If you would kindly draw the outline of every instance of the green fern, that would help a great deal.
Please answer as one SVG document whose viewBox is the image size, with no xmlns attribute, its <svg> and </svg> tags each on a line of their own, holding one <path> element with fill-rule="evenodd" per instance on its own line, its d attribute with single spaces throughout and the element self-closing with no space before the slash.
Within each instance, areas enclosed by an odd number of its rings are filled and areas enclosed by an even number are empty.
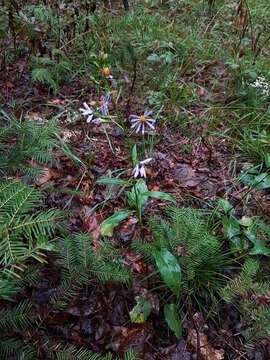
<svg viewBox="0 0 270 360">
<path fill-rule="evenodd" d="M 167 214 L 169 218 L 165 219 L 154 218 L 150 220 L 151 227 L 154 233 L 155 243 L 150 243 L 141 240 L 137 241 L 134 245 L 135 250 L 144 254 L 147 260 L 154 262 L 153 249 L 159 249 L 166 248 L 178 259 L 182 270 L 182 294 L 194 295 L 206 290 L 209 293 L 208 286 L 213 290 L 225 283 L 224 271 L 229 264 L 229 255 L 221 251 L 221 243 L 211 232 L 202 211 L 191 209 L 168 208 Z"/>
<path fill-rule="evenodd" d="M 36 352 L 31 345 L 27 344 L 22 340 L 18 338 L 12 337 L 9 338 L 5 337 L 4 338 L 0 338 L 0 356 L 1 360 L 23 360 L 21 359 L 28 360 L 37 360 L 38 356 Z"/>
<path fill-rule="evenodd" d="M 3 332 L 11 329 L 17 332 L 21 331 L 19 330 L 27 329 L 31 326 L 32 322 L 31 315 L 32 306 L 30 302 L 26 301 L 24 301 L 15 306 L 10 310 L 6 309 L 7 308 L 0 309 L 0 332 L 2 331 Z"/>
<path fill-rule="evenodd" d="M 73 346 L 67 345 L 69 346 L 67 346 L 60 350 L 58 349 L 54 351 L 53 349 L 50 353 L 50 355 L 51 359 L 60 360 L 119 360 L 119 358 L 114 356 L 110 353 L 106 355 L 95 354 L 91 352 L 87 349 L 85 348 L 81 348 L 79 349 Z M 124 356 L 123 360 L 140 360 L 140 356 L 139 358 L 131 349 L 130 351 L 126 352 Z"/>
<path fill-rule="evenodd" d="M 33 187 L 19 182 L 5 181 L 0 184 L 0 287 L 9 284 L 3 293 L 0 294 L 1 298 L 8 298 L 13 295 L 15 291 L 20 285 L 9 279 L 11 275 L 16 278 L 20 278 L 20 272 L 25 269 L 24 263 L 31 258 L 43 263 L 45 260 L 45 251 L 50 251 L 56 248 L 48 239 L 53 236 L 53 232 L 55 227 L 55 221 L 56 217 L 60 217 L 60 213 L 54 210 L 33 212 L 36 208 L 41 207 L 42 194 Z"/>
<path fill-rule="evenodd" d="M 58 244 L 59 250 L 58 255 L 59 259 L 58 262 L 61 268 L 62 280 L 52 301 L 54 307 L 58 310 L 62 309 L 67 306 L 70 302 L 81 290 L 83 286 L 90 283 L 92 279 L 96 277 L 102 282 L 111 281 L 122 282 L 128 285 L 130 278 L 130 272 L 122 266 L 122 261 L 120 255 L 116 249 L 107 242 L 101 242 L 100 249 L 96 252 L 93 251 L 91 236 L 87 234 L 78 233 L 80 234 L 74 234 L 58 240 Z"/>
<path fill-rule="evenodd" d="M 0 121 L 3 125 L 0 130 L 0 170 L 3 175 L 6 175 L 10 173 L 27 175 L 33 177 L 39 176 L 42 167 L 37 165 L 33 166 L 31 164 L 32 159 L 39 164 L 46 164 L 54 159 L 52 151 L 55 146 L 55 135 L 58 131 L 58 127 L 56 121 L 38 123 L 29 119 L 17 119 L 14 115 L 5 113 L 4 111 L 0 111 Z"/>
<path fill-rule="evenodd" d="M 241 294 L 247 293 L 251 291 L 263 294 L 267 294 L 268 289 L 269 285 L 263 282 L 255 282 L 254 280 L 259 270 L 260 266 L 259 262 L 253 259 L 247 259 L 244 264 L 239 275 L 229 282 L 224 288 L 220 290 L 220 294 L 224 301 L 228 303 L 232 302 L 239 298 Z"/>
<path fill-rule="evenodd" d="M 228 303 L 233 303 L 243 314 L 245 319 L 248 324 L 248 327 L 245 334 L 246 338 L 250 345 L 254 344 L 259 340 L 270 335 L 270 307 L 266 305 L 267 301 L 265 301 L 265 305 L 258 305 L 256 299 L 257 295 L 263 297 L 268 295 L 269 289 L 269 284 L 264 282 L 259 282 L 255 281 L 257 275 L 259 271 L 260 267 L 259 261 L 252 259 L 247 259 L 244 264 L 240 273 L 225 286 L 220 292 L 222 299 Z"/>
<path fill-rule="evenodd" d="M 31 75 L 33 83 L 34 82 L 39 82 L 43 84 L 47 84 L 55 91 L 56 91 L 58 87 L 56 82 L 54 81 L 52 72 L 51 72 L 50 68 L 46 67 L 47 68 L 34 68 Z"/>
</svg>

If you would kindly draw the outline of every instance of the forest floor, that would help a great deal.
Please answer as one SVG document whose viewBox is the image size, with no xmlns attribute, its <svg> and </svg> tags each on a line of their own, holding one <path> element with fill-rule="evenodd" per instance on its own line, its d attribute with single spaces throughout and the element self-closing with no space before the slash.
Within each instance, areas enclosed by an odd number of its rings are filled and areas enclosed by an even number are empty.
<svg viewBox="0 0 270 360">
<path fill-rule="evenodd" d="M 35 184 L 45 195 L 46 206 L 67 211 L 65 225 L 69 232 L 89 232 L 93 238 L 93 246 L 98 248 L 102 237 L 101 224 L 118 210 L 129 207 L 125 188 L 116 183 L 103 183 L 97 180 L 119 177 L 127 182 L 132 176 L 133 165 L 125 132 L 113 121 L 107 121 L 98 126 L 88 123 L 78 110 L 84 104 L 101 104 L 100 97 L 109 91 L 112 98 L 118 95 L 116 107 L 129 131 L 129 114 L 140 114 L 151 108 L 156 121 L 155 130 L 147 133 L 144 140 L 140 134 L 131 133 L 132 140 L 140 150 L 147 144 L 147 150 L 140 153 L 152 158 L 146 170 L 148 190 L 163 192 L 172 196 L 179 207 L 215 210 L 220 198 L 228 199 L 233 206 L 236 218 L 257 216 L 269 226 L 270 195 L 270 183 L 259 189 L 238 180 L 249 167 L 259 165 L 266 173 L 264 162 L 269 150 L 269 97 L 250 85 L 260 76 L 270 79 L 269 66 L 269 47 L 260 36 L 256 50 L 250 24 L 243 24 L 246 9 L 237 10 L 238 1 L 217 2 L 212 10 L 187 1 L 171 2 L 146 1 L 131 5 L 129 12 L 125 14 L 120 1 L 113 9 L 97 9 L 85 31 L 92 40 L 80 36 L 83 27 L 74 28 L 74 38 L 62 38 L 53 63 L 47 63 L 51 78 L 33 80 L 33 69 L 46 66 L 22 50 L 9 58 L 0 78 L 0 97 L 3 111 L 40 123 L 57 117 L 60 128 L 59 135 L 68 146 L 70 153 L 55 148 L 53 163 L 46 164 L 40 177 L 33 180 L 22 174 L 16 177 Z M 119 223 L 109 240 L 120 251 L 123 262 L 134 275 L 129 287 L 109 282 L 102 285 L 97 279 L 81 290 L 64 310 L 49 312 L 48 303 L 60 279 L 54 255 L 48 254 L 48 263 L 40 267 L 41 280 L 37 286 L 26 288 L 21 298 L 30 297 L 38 316 L 43 320 L 31 335 L 31 342 L 40 348 L 40 359 L 47 359 L 46 351 L 56 342 L 87 348 L 93 352 L 104 354 L 108 351 L 121 356 L 131 347 L 144 359 L 201 359 L 210 360 L 233 359 L 270 359 L 270 338 L 261 339 L 251 347 L 246 346 L 244 339 L 247 321 L 235 306 L 219 300 L 213 313 L 207 299 L 202 299 L 202 309 L 193 304 L 188 312 L 181 307 L 182 339 L 177 339 L 164 320 L 162 308 L 166 301 L 161 290 L 149 290 L 147 276 L 155 270 L 132 246 L 133 241 L 142 236 L 151 243 L 153 235 L 148 220 L 155 215 L 162 217 L 168 204 L 167 199 L 150 198 L 143 212 L 143 233 L 135 212 Z M 152 313 L 144 323 L 131 323 L 130 312 L 136 304 L 135 297 L 148 293 L 152 306 Z M 137 55 L 125 54 L 124 44 L 130 41 Z M 52 40 L 47 38 L 43 45 L 45 53 L 51 51 Z M 113 79 L 104 79 L 101 71 L 108 66 Z M 266 276 L 268 276 L 267 258 L 259 257 Z M 254 7 L 252 17 L 254 29 L 260 15 Z M 107 109 L 110 116 L 115 117 L 114 103 L 110 102 Z M 260 136 L 264 130 L 267 140 L 263 142 Z M 259 3 L 270 11 L 265 2 Z M 71 21 L 68 15 L 64 23 Z"/>
</svg>

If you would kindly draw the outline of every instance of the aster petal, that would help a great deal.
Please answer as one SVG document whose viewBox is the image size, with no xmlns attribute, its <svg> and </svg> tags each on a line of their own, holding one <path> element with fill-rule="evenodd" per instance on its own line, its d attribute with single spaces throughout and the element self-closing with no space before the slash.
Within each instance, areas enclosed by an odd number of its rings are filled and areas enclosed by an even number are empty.
<svg viewBox="0 0 270 360">
<path fill-rule="evenodd" d="M 147 117 L 146 120 L 150 122 L 155 123 L 156 121 L 157 120 L 153 119 Z"/>
<path fill-rule="evenodd" d="M 145 130 L 145 124 L 143 122 L 142 127 L 142 133 L 144 136 Z"/>
<path fill-rule="evenodd" d="M 87 123 L 90 123 L 92 121 L 93 115 L 93 114 L 89 115 L 88 115 L 87 119 Z"/>
<path fill-rule="evenodd" d="M 139 123 L 137 129 L 136 128 L 136 133 L 138 133 L 140 131 L 141 127 L 141 125 L 143 124 Z"/>
<path fill-rule="evenodd" d="M 139 121 L 140 117 L 140 116 L 133 114 L 131 114 L 130 117 L 132 119 L 138 119 Z"/>
<path fill-rule="evenodd" d="M 144 166 L 142 165 L 140 169 L 140 173 L 141 177 L 142 177 L 146 178 L 146 174 Z"/>
<path fill-rule="evenodd" d="M 155 130 L 155 126 L 149 122 L 147 120 L 146 124 L 152 129 Z"/>
<path fill-rule="evenodd" d="M 79 111 L 82 112 L 82 113 L 84 116 L 92 114 L 94 111 L 91 107 L 90 108 L 86 102 L 83 103 L 84 108 L 79 108 Z"/>
<path fill-rule="evenodd" d="M 153 111 L 151 110 L 147 110 L 144 112 L 144 116 L 148 116 L 152 114 Z"/>
<path fill-rule="evenodd" d="M 148 158 L 140 162 L 141 165 L 149 163 L 152 159 L 153 158 Z"/>
<path fill-rule="evenodd" d="M 94 125 L 98 125 L 97 126 L 101 124 L 100 118 L 94 118 L 96 119 L 92 119 L 94 120 L 92 121 Z"/>
<path fill-rule="evenodd" d="M 85 102 L 83 103 L 84 109 L 85 111 L 85 109 L 88 110 L 89 108 L 89 107 L 87 103 Z"/>
<path fill-rule="evenodd" d="M 139 125 L 139 122 L 137 122 L 131 125 L 131 129 L 132 129 Z"/>
<path fill-rule="evenodd" d="M 132 174 L 133 174 L 135 178 L 137 178 L 139 174 L 139 165 L 136 165 L 132 172 Z"/>
<path fill-rule="evenodd" d="M 82 112 L 83 115 L 85 116 L 92 113 L 93 112 L 82 108 L 79 108 L 79 111 Z"/>
<path fill-rule="evenodd" d="M 138 122 L 141 120 L 138 118 L 134 118 L 130 120 L 131 123 Z"/>
<path fill-rule="evenodd" d="M 108 110 L 107 106 L 103 105 L 104 106 L 100 106 L 102 107 L 100 108 L 102 116 L 104 116 L 108 115 Z"/>
</svg>

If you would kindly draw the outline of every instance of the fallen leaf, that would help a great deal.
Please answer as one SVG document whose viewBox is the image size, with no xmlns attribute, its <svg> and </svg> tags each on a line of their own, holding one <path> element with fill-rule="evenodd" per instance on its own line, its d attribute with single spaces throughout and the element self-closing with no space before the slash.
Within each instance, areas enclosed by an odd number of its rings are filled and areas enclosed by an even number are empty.
<svg viewBox="0 0 270 360">
<path fill-rule="evenodd" d="M 40 177 L 39 178 L 35 180 L 35 184 L 38 186 L 40 186 L 44 184 L 50 180 L 52 176 L 51 170 L 48 168 L 44 168 L 42 172 Z"/>
<path fill-rule="evenodd" d="M 97 251 L 99 248 L 99 241 L 101 234 L 100 226 L 99 225 L 97 219 L 97 215 L 95 211 L 94 213 L 88 216 L 84 216 L 83 218 L 84 228 L 90 233 L 91 233 L 93 239 L 93 243 L 94 251 Z M 87 213 L 87 211 L 83 211 L 83 213 Z"/>
<path fill-rule="evenodd" d="M 224 358 L 224 351 L 223 349 L 219 350 L 214 349 L 208 342 L 207 337 L 204 333 L 199 332 L 200 353 L 202 357 L 202 359 L 207 360 L 223 360 Z M 188 335 L 187 343 L 188 342 L 193 348 L 195 352 L 197 349 L 197 333 L 195 329 L 190 329 Z"/>
<path fill-rule="evenodd" d="M 185 187 L 196 187 L 201 181 L 200 177 L 198 176 L 192 167 L 187 164 L 180 164 L 176 166 L 174 174 L 174 180 L 178 180 L 180 186 Z"/>
</svg>

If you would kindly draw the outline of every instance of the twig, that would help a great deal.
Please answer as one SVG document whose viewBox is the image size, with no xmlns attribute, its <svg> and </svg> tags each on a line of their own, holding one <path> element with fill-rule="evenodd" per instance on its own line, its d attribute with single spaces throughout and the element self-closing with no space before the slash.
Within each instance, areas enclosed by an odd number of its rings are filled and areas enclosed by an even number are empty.
<svg viewBox="0 0 270 360">
<path fill-rule="evenodd" d="M 196 323 L 193 317 L 192 318 L 193 322 L 197 336 L 197 360 L 201 360 L 201 353 L 200 348 L 201 350 L 200 339 L 200 333 Z"/>
</svg>

